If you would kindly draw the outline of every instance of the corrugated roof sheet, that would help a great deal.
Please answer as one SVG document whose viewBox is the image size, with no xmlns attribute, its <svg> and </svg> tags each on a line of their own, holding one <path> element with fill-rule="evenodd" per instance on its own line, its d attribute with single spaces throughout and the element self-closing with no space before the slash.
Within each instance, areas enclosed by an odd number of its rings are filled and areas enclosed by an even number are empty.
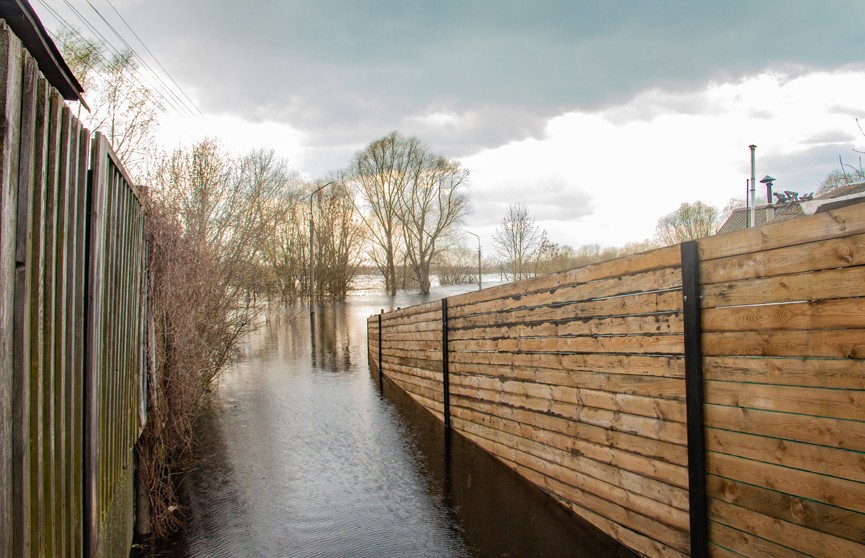
<svg viewBox="0 0 865 558">
<path fill-rule="evenodd" d="M 755 226 L 766 225 L 769 207 L 774 207 L 774 217 L 770 222 L 774 223 L 787 220 L 801 216 L 803 213 L 798 203 L 792 203 L 774 206 L 764 205 L 755 208 Z M 743 207 L 735 209 L 718 231 L 718 234 L 740 230 L 748 228 L 749 218 L 749 210 Z"/>
<path fill-rule="evenodd" d="M 865 181 L 861 182 L 849 184 L 832 190 L 816 197 L 816 199 L 832 199 L 844 196 L 865 192 Z"/>
</svg>

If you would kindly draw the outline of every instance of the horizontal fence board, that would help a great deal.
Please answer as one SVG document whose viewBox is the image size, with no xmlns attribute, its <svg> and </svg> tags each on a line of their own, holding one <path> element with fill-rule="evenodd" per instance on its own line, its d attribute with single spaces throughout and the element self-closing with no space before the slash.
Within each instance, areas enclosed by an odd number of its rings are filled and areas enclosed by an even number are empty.
<svg viewBox="0 0 865 558">
<path fill-rule="evenodd" d="M 727 257 L 704 262 L 701 267 L 701 284 L 704 285 L 821 270 L 861 265 L 865 265 L 865 233 L 760 252 Z"/>
<path fill-rule="evenodd" d="M 687 449 L 682 445 L 653 438 L 649 438 L 620 431 L 614 431 L 590 424 L 522 408 L 506 407 L 496 405 L 469 397 L 452 394 L 452 406 L 458 407 L 515 422 L 529 425 L 565 435 L 576 439 L 607 446 L 614 449 L 684 467 L 687 463 Z"/>
<path fill-rule="evenodd" d="M 554 473 L 555 466 L 544 461 L 495 441 L 480 436 L 469 430 L 463 430 L 463 426 L 477 427 L 477 425 L 454 421 L 455 428 L 477 444 L 495 456 L 511 462 L 517 472 L 549 491 L 567 500 L 580 502 L 581 505 L 636 531 L 652 535 L 656 540 L 682 550 L 687 549 L 687 534 L 683 531 L 669 526 L 664 523 L 640 513 L 631 508 L 612 503 L 619 500 L 606 498 L 591 492 L 584 479 L 568 471 L 558 471 L 560 475 Z M 654 506 L 654 511 L 658 512 L 660 506 Z M 568 480 L 559 480 L 558 475 Z"/>
<path fill-rule="evenodd" d="M 559 287 L 547 290 L 517 294 L 506 298 L 500 298 L 472 304 L 455 305 L 452 310 L 449 306 L 449 317 L 457 318 L 468 315 L 480 313 L 499 312 L 523 308 L 530 308 L 546 306 L 564 301 L 590 301 L 602 298 L 675 289 L 681 287 L 681 271 L 677 268 L 668 268 L 641 273 L 637 275 L 604 279 L 591 282 Z"/>
<path fill-rule="evenodd" d="M 680 262 L 680 254 L 677 247 L 667 247 L 623 258 L 592 264 L 571 270 L 513 283 L 509 283 L 456 296 L 449 298 L 449 311 L 468 305 L 475 305 L 486 301 L 520 295 L 524 293 L 547 290 L 614 277 L 620 277 L 665 268 L 678 267 Z"/>
<path fill-rule="evenodd" d="M 845 449 L 861 452 L 865 452 L 865 423 L 861 422 L 775 412 L 707 404 L 704 409 L 706 426 L 745 433 Z"/>
<path fill-rule="evenodd" d="M 475 375 L 465 376 L 458 374 L 452 374 L 451 385 L 469 389 L 480 388 L 519 396 L 524 395 L 590 407 L 595 407 L 603 409 L 685 423 L 685 413 L 684 402 L 665 399 L 574 387 L 502 379 Z"/>
<path fill-rule="evenodd" d="M 575 372 L 592 372 L 614 374 L 624 376 L 652 376 L 670 378 L 684 378 L 684 359 L 678 355 L 599 354 L 533 353 L 497 353 L 493 352 L 477 353 L 450 351 L 451 363 L 469 368 L 474 365 L 493 367 L 492 370 L 503 368 L 517 374 L 524 370 L 521 377 L 531 377 L 533 369 L 568 373 Z M 684 383 L 680 383 L 682 395 L 684 393 Z M 500 375 L 493 371 L 490 375 Z"/>
<path fill-rule="evenodd" d="M 533 338 L 519 338 L 484 340 L 455 340 L 450 342 L 451 351 L 458 352 L 553 352 L 592 353 L 683 354 L 683 339 L 681 335 L 661 335 L 619 336 L 579 336 L 537 339 Z"/>
<path fill-rule="evenodd" d="M 865 514 L 856 513 L 809 499 L 801 498 L 773 490 L 709 474 L 707 478 L 707 491 L 712 498 L 732 503 L 760 513 L 767 516 L 813 529 L 860 544 L 865 544 Z"/>
<path fill-rule="evenodd" d="M 826 502 L 843 509 L 858 513 L 865 513 L 865 484 L 838 478 L 756 461 L 710 450 L 707 454 L 707 469 L 709 473 L 723 477 L 764 487 L 788 494 L 821 502 Z"/>
<path fill-rule="evenodd" d="M 449 327 L 451 331 L 458 331 L 465 328 L 483 327 L 513 324 L 526 324 L 538 322 L 634 315 L 681 312 L 682 306 L 682 297 L 678 290 L 633 294 L 588 301 L 563 301 L 544 306 L 527 309 L 517 308 L 500 312 L 478 313 L 455 317 L 449 315 Z"/>
<path fill-rule="evenodd" d="M 773 277 L 721 283 L 702 286 L 701 306 L 705 308 L 723 306 L 732 306 L 846 298 L 865 296 L 865 265 L 847 268 L 825 270 Z"/>
<path fill-rule="evenodd" d="M 865 391 L 860 391 L 752 384 L 746 384 L 723 381 L 707 381 L 706 386 L 706 402 L 712 404 L 810 415 L 832 418 L 865 421 Z"/>
<path fill-rule="evenodd" d="M 747 229 L 735 232 L 698 239 L 701 266 L 706 266 L 710 260 L 733 256 L 813 243 L 819 241 L 865 233 L 865 217 L 860 206 L 852 206 L 833 210 L 808 217 L 793 219 L 759 227 L 755 230 Z"/>
<path fill-rule="evenodd" d="M 865 482 L 865 462 L 861 453 L 841 449 L 762 436 L 709 428 L 706 433 L 706 446 L 708 450 L 734 455 L 757 461 L 762 461 L 786 467 L 828 475 L 859 482 Z"/>
<path fill-rule="evenodd" d="M 847 329 L 843 330 L 801 330 L 783 331 L 777 330 L 731 333 L 723 332 L 707 333 L 703 335 L 703 355 L 708 356 L 747 356 L 833 358 L 865 359 L 865 329 Z"/>
<path fill-rule="evenodd" d="M 683 333 L 682 322 L 678 313 L 633 316 L 621 316 L 590 319 L 577 316 L 552 322 L 540 322 L 536 320 L 527 324 L 509 324 L 489 327 L 453 328 L 449 330 L 449 341 L 461 340 L 538 337 L 547 338 L 593 335 L 630 335 L 672 333 Z"/>
<path fill-rule="evenodd" d="M 710 517 L 714 521 L 774 542 L 782 546 L 789 541 L 796 541 L 797 549 L 813 556 L 829 558 L 840 556 L 862 556 L 865 552 L 865 546 L 791 523 L 775 519 L 739 506 L 715 499 L 710 499 L 709 510 Z"/>
<path fill-rule="evenodd" d="M 768 558 L 813 558 L 806 554 L 797 551 L 791 548 L 777 544 L 767 540 L 733 528 L 718 522 L 709 520 L 709 526 L 710 544 L 718 545 L 743 557 L 757 556 Z"/>
<path fill-rule="evenodd" d="M 620 412 L 577 405 L 542 398 L 505 393 L 475 388 L 466 388 L 456 385 L 451 385 L 451 394 L 490 402 L 503 406 L 510 406 L 565 418 L 572 421 L 585 423 L 635 435 L 680 444 L 686 444 L 686 427 L 681 423 L 628 414 Z"/>
<path fill-rule="evenodd" d="M 624 473 L 612 467 L 580 457 L 573 457 L 544 445 L 472 422 L 455 419 L 455 427 L 460 431 L 471 435 L 475 439 L 482 439 L 495 444 L 497 448 L 507 448 L 503 456 L 511 459 L 520 465 L 551 476 L 600 498 L 613 501 L 628 501 L 633 511 L 664 524 L 681 530 L 688 528 L 687 492 L 655 480 L 628 473 Z"/>
<path fill-rule="evenodd" d="M 553 498 L 565 507 L 577 515 L 630 548 L 646 556 L 661 556 L 671 558 L 685 558 L 689 555 L 663 544 L 652 538 L 625 527 L 576 503 L 553 494 Z"/>
<path fill-rule="evenodd" d="M 837 359 L 730 357 L 704 357 L 704 375 L 707 380 L 724 380 L 747 383 L 820 387 L 824 388 L 861 390 L 865 389 L 865 360 Z"/>
<path fill-rule="evenodd" d="M 661 376 L 619 374 L 578 370 L 549 370 L 526 367 L 516 367 L 504 373 L 494 365 L 451 364 L 451 374 L 466 378 L 458 380 L 465 385 L 470 385 L 471 377 L 477 378 L 475 385 L 479 386 L 483 378 L 498 378 L 503 381 L 512 380 L 525 380 L 544 385 L 590 389 L 628 395 L 678 400 L 684 400 L 685 394 L 684 382 L 680 379 Z"/>
<path fill-rule="evenodd" d="M 702 311 L 702 332 L 741 332 L 771 330 L 801 330 L 865 328 L 865 298 L 847 298 L 807 302 L 785 303 L 738 307 L 708 308 Z"/>
<path fill-rule="evenodd" d="M 606 445 L 589 442 L 585 440 L 542 428 L 542 425 L 517 421 L 489 414 L 466 407 L 452 404 L 453 415 L 467 422 L 484 425 L 492 429 L 546 445 L 557 451 L 556 457 L 558 464 L 565 465 L 569 459 L 583 458 L 617 468 L 640 477 L 644 477 L 686 490 L 688 486 L 687 471 L 685 467 L 619 450 Z M 603 478 L 615 478 L 620 475 L 614 468 L 601 473 Z M 687 497 L 679 493 L 677 497 L 677 506 L 683 509 L 682 502 L 687 503 Z"/>
</svg>

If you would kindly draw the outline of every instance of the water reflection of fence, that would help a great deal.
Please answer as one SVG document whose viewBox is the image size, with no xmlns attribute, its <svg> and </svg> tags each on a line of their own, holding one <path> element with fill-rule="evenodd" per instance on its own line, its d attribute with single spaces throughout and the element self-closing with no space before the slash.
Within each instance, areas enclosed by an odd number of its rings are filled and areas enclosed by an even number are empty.
<svg viewBox="0 0 865 558">
<path fill-rule="evenodd" d="M 442 420 L 449 400 L 451 426 L 544 489 L 565 506 L 631 548 L 650 556 L 865 555 L 865 468 L 861 467 L 865 436 L 865 212 L 861 205 L 747 231 L 730 234 L 447 299 L 447 351 L 442 350 L 442 303 L 429 303 L 369 318 L 370 363 Z M 699 305 L 683 302 L 683 268 L 687 285 L 700 294 Z M 450 393 L 443 388 L 443 354 L 448 354 Z"/>
<path fill-rule="evenodd" d="M 105 529 L 110 520 L 122 523 L 131 516 L 132 447 L 140 430 L 139 405 L 145 295 L 142 283 L 144 257 L 143 211 L 133 187 L 100 133 L 91 139 L 5 22 L 0 22 L 0 72 L 3 82 L 0 101 L 2 143 L 0 149 L 0 271 L 0 477 L 0 556 L 78 556 L 122 552 L 123 539 L 112 551 L 105 539 L 119 532 Z M 120 529 L 122 539 L 132 531 Z M 88 180 L 88 159 L 93 172 Z"/>
</svg>

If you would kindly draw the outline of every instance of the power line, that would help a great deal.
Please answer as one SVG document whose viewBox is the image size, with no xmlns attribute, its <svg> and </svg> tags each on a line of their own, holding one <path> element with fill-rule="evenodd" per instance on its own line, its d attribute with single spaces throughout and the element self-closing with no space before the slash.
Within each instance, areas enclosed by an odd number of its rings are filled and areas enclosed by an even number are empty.
<svg viewBox="0 0 865 558">
<path fill-rule="evenodd" d="M 57 19 L 59 24 L 69 32 L 83 42 L 87 42 L 89 40 L 97 42 L 101 47 L 107 51 L 111 51 L 116 57 L 122 55 L 110 44 L 79 14 L 78 16 L 98 37 L 94 39 L 88 39 L 83 36 L 74 25 L 73 25 L 55 9 L 41 0 L 39 0 L 40 4 Z M 143 89 L 151 89 L 177 111 L 181 112 L 179 108 L 172 103 L 169 103 L 162 93 L 156 89 L 144 85 L 134 74 L 129 77 L 135 85 Z M 110 66 L 111 62 L 106 58 L 101 49 L 95 49 L 94 53 L 105 67 Z M 162 104 L 154 102 L 154 106 L 161 112 L 167 115 L 165 108 Z M 52 33 L 52 35 L 56 41 L 61 42 L 60 38 L 56 34 Z"/>
<path fill-rule="evenodd" d="M 115 35 L 139 61 L 165 88 L 168 93 L 189 112 L 189 114 L 194 116 L 194 112 L 189 109 L 180 98 L 150 66 L 126 40 L 89 0 L 85 0 L 88 4 L 102 21 L 107 25 Z"/>
<path fill-rule="evenodd" d="M 171 107 L 175 111 L 181 114 L 186 113 L 194 115 L 194 113 L 140 56 L 106 19 L 88 2 L 95 12 L 127 48 L 132 55 L 141 62 L 142 67 L 149 71 L 162 85 L 152 80 L 150 85 L 146 85 L 140 80 L 145 75 L 140 71 L 128 77 L 139 87 L 153 92 L 161 102 L 151 99 L 151 101 L 160 112 L 167 114 L 165 106 Z M 109 53 L 118 58 L 122 58 L 124 56 L 85 15 L 67 0 L 62 1 L 77 18 L 93 35 L 95 40 Z M 60 13 L 45 2 L 40 0 L 40 3 L 58 19 L 64 27 L 82 40 L 86 40 L 69 21 L 64 18 Z M 99 57 L 106 66 L 110 66 L 110 62 L 98 51 Z"/>
<path fill-rule="evenodd" d="M 189 97 L 183 89 L 174 79 L 170 73 L 165 68 L 127 21 L 118 11 L 110 0 L 105 0 L 132 33 L 166 75 L 190 103 L 194 106 L 201 116 L 204 115 L 194 102 Z"/>
</svg>

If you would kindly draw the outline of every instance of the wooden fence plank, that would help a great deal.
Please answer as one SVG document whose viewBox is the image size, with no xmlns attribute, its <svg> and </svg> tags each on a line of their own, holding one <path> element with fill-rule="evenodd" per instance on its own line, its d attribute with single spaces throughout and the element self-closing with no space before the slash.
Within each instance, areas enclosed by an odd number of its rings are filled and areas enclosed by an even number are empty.
<svg viewBox="0 0 865 558">
<path fill-rule="evenodd" d="M 713 380 L 780 385 L 807 386 L 834 389 L 842 389 L 861 390 L 865 389 L 865 360 L 839 359 L 825 359 L 805 357 L 766 358 L 721 356 L 704 358 L 704 372 L 706 379 Z"/>
<path fill-rule="evenodd" d="M 734 332 L 772 330 L 784 330 L 847 329 L 852 328 L 865 329 L 865 298 L 847 298 L 841 299 L 736 307 L 718 308 L 707 308 L 702 311 L 703 332 Z"/>
<path fill-rule="evenodd" d="M 860 482 L 865 482 L 865 469 L 861 453 L 842 449 L 725 430 L 710 428 L 707 432 L 707 449 L 774 464 Z"/>
<path fill-rule="evenodd" d="M 678 267 L 680 259 L 677 247 L 667 247 L 648 252 L 589 265 L 524 281 L 505 284 L 456 296 L 451 298 L 452 309 L 457 310 L 460 306 L 476 305 L 487 301 L 535 292 L 557 289 L 564 286 L 569 286 L 614 277 L 620 277 L 642 273 L 664 268 Z M 459 310 L 455 315 L 465 313 Z"/>
<path fill-rule="evenodd" d="M 865 391 L 861 391 L 753 384 L 746 384 L 727 381 L 709 381 L 706 385 L 706 402 L 719 405 L 774 411 L 860 421 L 865 421 Z"/>
<path fill-rule="evenodd" d="M 509 297 L 490 300 L 470 305 L 465 304 L 454 308 L 454 318 L 480 313 L 499 312 L 517 309 L 526 309 L 545 306 L 566 301 L 584 301 L 589 302 L 602 298 L 650 292 L 659 292 L 681 287 L 681 274 L 679 268 L 667 268 L 658 270 L 648 271 L 634 276 L 603 279 L 592 282 L 560 287 L 548 290 L 518 294 Z"/>
<path fill-rule="evenodd" d="M 734 480 L 768 488 L 784 493 L 821 502 L 826 502 L 843 509 L 858 513 L 865 513 L 865 484 L 838 478 L 756 461 L 718 452 L 708 452 L 707 457 L 708 471 L 712 474 Z"/>
<path fill-rule="evenodd" d="M 795 541 L 797 550 L 816 557 L 831 558 L 841 556 L 860 556 L 865 554 L 865 545 L 829 535 L 788 522 L 778 520 L 742 507 L 713 498 L 710 502 L 710 511 L 713 520 L 741 531 L 763 537 L 780 545 L 789 545 L 791 541 Z"/>
<path fill-rule="evenodd" d="M 758 556 L 768 558 L 812 558 L 805 554 L 791 548 L 773 543 L 772 542 L 714 521 L 709 521 L 709 531 L 711 544 L 719 545 L 742 556 Z"/>
<path fill-rule="evenodd" d="M 674 290 L 648 293 L 640 293 L 588 301 L 563 301 L 550 304 L 546 306 L 531 308 L 515 308 L 492 313 L 467 314 L 461 317 L 448 317 L 454 331 L 477 327 L 500 326 L 515 324 L 530 324 L 540 322 L 552 322 L 563 320 L 597 318 L 630 315 L 650 315 L 680 312 L 682 307 L 681 293 Z"/>
<path fill-rule="evenodd" d="M 16 498 L 11 480 L 14 474 L 13 448 L 14 440 L 13 405 L 15 385 L 13 374 L 14 358 L 13 354 L 16 298 L 16 268 L 18 205 L 19 143 L 21 134 L 22 80 L 22 50 L 20 41 L 11 32 L 5 22 L 0 22 L 0 74 L 3 86 L 0 92 L 0 195 L 0 477 L 3 481 L 0 485 L 0 555 L 11 556 L 13 552 L 14 532 L 14 502 Z"/>
<path fill-rule="evenodd" d="M 705 408 L 706 427 L 716 428 L 751 434 L 845 449 L 861 452 L 865 452 L 865 423 L 861 422 L 775 412 L 707 404 Z"/>
<path fill-rule="evenodd" d="M 799 218 L 759 227 L 755 230 L 746 230 L 699 239 L 700 261 L 705 262 L 715 259 L 817 242 L 823 240 L 865 233 L 865 217 L 860 206 L 850 206 L 804 218 Z"/>
<path fill-rule="evenodd" d="M 865 265 L 865 233 L 836 238 L 771 250 L 727 257 L 706 262 L 701 270 L 701 280 L 703 284 L 719 283 L 813 271 L 861 265 Z"/>
<path fill-rule="evenodd" d="M 704 334 L 703 339 L 704 354 L 708 356 L 751 356 L 865 359 L 865 329 L 845 329 L 843 330 L 794 330 L 790 331 L 778 330 L 740 332 L 716 332 Z"/>
<path fill-rule="evenodd" d="M 702 307 L 709 307 L 777 303 L 865 296 L 865 266 L 825 270 L 788 275 L 706 285 L 702 291 Z"/>
<path fill-rule="evenodd" d="M 854 513 L 831 505 L 804 498 L 800 498 L 747 483 L 724 478 L 709 474 L 707 481 L 710 495 L 715 499 L 722 500 L 753 510 L 767 516 L 813 529 L 817 526 L 825 533 L 861 544 L 865 544 L 865 514 Z"/>
</svg>

